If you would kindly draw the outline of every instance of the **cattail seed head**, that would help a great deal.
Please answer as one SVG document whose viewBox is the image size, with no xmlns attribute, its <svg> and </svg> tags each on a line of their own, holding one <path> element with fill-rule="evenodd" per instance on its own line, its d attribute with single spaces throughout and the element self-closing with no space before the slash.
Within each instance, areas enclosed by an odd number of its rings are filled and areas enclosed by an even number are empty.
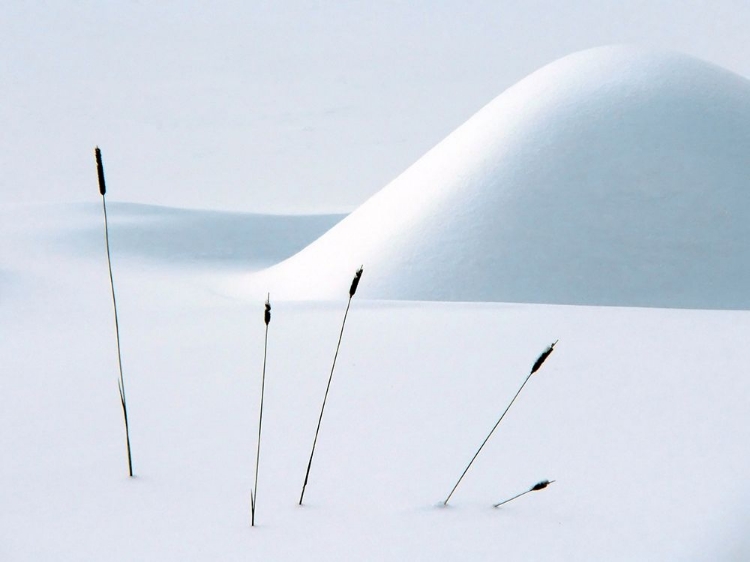
<svg viewBox="0 0 750 562">
<path fill-rule="evenodd" d="M 349 294 L 350 298 L 352 298 L 356 292 L 359 282 L 363 272 L 363 267 L 361 266 L 356 272 L 354 278 L 350 287 Z"/>
<path fill-rule="evenodd" d="M 104 196 L 106 192 L 104 173 L 100 148 L 96 146 L 95 151 L 95 156 L 97 168 L 98 181 L 100 194 Z"/>
<path fill-rule="evenodd" d="M 266 325 L 269 325 L 271 318 L 271 313 L 270 294 L 269 294 L 265 303 L 265 305 L 264 320 Z"/>
<path fill-rule="evenodd" d="M 541 490 L 545 488 L 554 481 L 544 480 L 543 480 L 534 485 L 530 490 L 531 491 L 537 491 Z"/>
<path fill-rule="evenodd" d="M 554 347 L 559 339 L 553 343 L 538 357 L 531 370 L 531 375 L 538 371 L 546 359 L 547 359 L 554 349 Z"/>
</svg>

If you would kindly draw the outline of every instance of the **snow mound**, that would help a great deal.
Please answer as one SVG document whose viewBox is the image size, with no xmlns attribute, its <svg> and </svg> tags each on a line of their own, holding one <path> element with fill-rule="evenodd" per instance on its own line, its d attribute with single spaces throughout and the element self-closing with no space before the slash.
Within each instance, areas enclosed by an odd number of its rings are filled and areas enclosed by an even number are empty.
<svg viewBox="0 0 750 562">
<path fill-rule="evenodd" d="M 392 299 L 490 301 L 699 308 L 750 308 L 750 189 L 750 82 L 730 72 L 684 55 L 625 46 L 597 48 L 573 54 L 544 67 L 504 92 L 338 225 L 295 256 L 274 267 L 242 279 L 243 290 L 265 294 L 268 289 L 279 298 L 325 299 L 344 295 L 356 267 L 366 266 L 360 293 L 365 297 Z"/>
</svg>

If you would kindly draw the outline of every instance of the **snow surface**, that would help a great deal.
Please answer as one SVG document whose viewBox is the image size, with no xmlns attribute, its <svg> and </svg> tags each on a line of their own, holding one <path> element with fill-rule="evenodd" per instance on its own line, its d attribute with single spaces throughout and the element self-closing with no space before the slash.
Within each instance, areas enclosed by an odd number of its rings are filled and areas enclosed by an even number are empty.
<svg viewBox="0 0 750 562">
<path fill-rule="evenodd" d="M 640 309 L 512 304 L 367 301 L 356 296 L 353 302 L 303 507 L 296 505 L 347 295 L 332 302 L 273 301 L 256 529 L 249 526 L 262 357 L 263 303 L 230 299 L 219 289 L 237 275 L 235 267 L 217 268 L 213 259 L 156 261 L 148 253 L 123 257 L 119 247 L 142 226 L 147 233 L 169 228 L 171 212 L 132 207 L 113 212 L 112 240 L 136 478 L 127 479 L 123 426 L 116 387 L 117 367 L 103 233 L 94 231 L 94 207 L 86 208 L 56 207 L 17 208 L 1 213 L 0 352 L 2 359 L 0 426 L 0 559 L 7 561 L 53 560 L 522 560 L 747 560 L 750 488 L 747 482 L 750 379 L 744 374 L 749 312 Z M 545 346 L 559 338 L 554 354 L 530 381 L 446 508 L 438 506 Z M 490 506 L 548 477 L 556 483 L 497 510 Z M 207 232 L 221 222 L 215 213 L 205 213 Z M 370 279 L 366 270 L 360 286 L 363 292 Z M 149 220 L 134 221 L 138 210 Z"/>
<path fill-rule="evenodd" d="M 563 221 L 545 207 L 533 212 L 524 204 L 546 194 L 567 218 L 588 215 L 565 198 L 593 197 L 591 216 L 651 242 L 640 249 L 600 255 L 636 271 L 660 240 L 647 238 L 648 208 L 640 206 L 638 229 L 619 228 L 621 216 L 570 178 L 583 172 L 574 166 L 554 189 L 534 184 L 526 190 L 485 189 L 497 176 L 521 178 L 594 159 L 602 168 L 611 145 L 643 129 L 649 151 L 625 153 L 654 163 L 653 177 L 671 178 L 661 167 L 667 150 L 658 142 L 676 139 L 692 149 L 701 141 L 712 160 L 697 158 L 691 179 L 715 164 L 721 180 L 708 197 L 691 182 L 686 188 L 667 182 L 684 203 L 670 208 L 671 198 L 641 169 L 643 184 L 659 194 L 661 208 L 683 217 L 703 208 L 713 229 L 691 227 L 689 242 L 659 267 L 667 269 L 687 256 L 707 269 L 713 262 L 700 249 L 726 247 L 741 267 L 743 195 L 734 189 L 742 171 L 726 137 L 743 143 L 746 81 L 682 56 L 617 49 L 578 54 L 541 71 L 499 98 L 386 189 L 295 258 L 251 277 L 245 272 L 282 261 L 319 236 L 341 217 L 267 217 L 111 203 L 111 237 L 136 478 L 127 478 L 110 290 L 92 159 L 91 202 L 84 205 L 6 206 L 0 209 L 0 484 L 0 561 L 173 560 L 750 560 L 750 485 L 745 477 L 750 459 L 750 378 L 745 375 L 748 310 L 701 310 L 367 299 L 391 288 L 426 300 L 454 283 L 448 298 L 484 299 L 483 288 L 503 287 L 491 230 L 517 214 L 551 237 Z M 349 316 L 303 507 L 296 506 L 353 270 L 347 232 L 371 253 Z M 273 299 L 256 529 L 249 526 L 263 347 L 263 302 L 267 288 Z M 525 389 L 445 509 L 439 506 L 542 350 L 558 338 L 558 347 Z M 606 247 L 604 241 L 575 234 L 590 222 L 565 223 L 579 253 Z M 398 193 L 422 185 L 407 178 L 432 177 L 438 194 L 415 201 Z M 518 134 L 499 137 L 491 119 L 498 106 L 518 107 L 519 114 L 497 118 Z M 544 479 L 557 482 L 497 510 L 490 507 Z M 709 293 L 696 291 L 705 307 L 710 297 L 737 303 L 724 278 Z M 597 117 L 587 126 L 563 106 L 576 101 Z M 645 201 L 622 184 L 617 212 Z M 560 288 L 583 294 L 559 263 L 554 272 Z M 489 251 L 483 262 L 469 245 L 464 256 L 452 245 L 474 240 Z M 378 257 L 406 260 L 416 280 Z M 518 158 L 484 159 L 503 150 L 524 154 L 531 171 Z M 684 229 L 672 222 L 661 234 L 673 242 Z M 612 97 L 620 100 L 617 131 L 611 130 Z M 329 268 L 334 272 L 337 292 L 321 290 Z M 557 90 L 553 98 L 529 97 L 545 84 Z M 625 305 L 634 298 L 610 271 L 621 298 Z M 598 138 L 583 154 L 571 139 Z M 687 109 L 706 109 L 678 128 Z M 503 197 L 519 204 L 500 211 L 493 205 Z M 728 233 L 736 233 L 738 246 L 722 246 Z M 458 285 L 462 267 L 475 284 Z M 431 239 L 441 250 L 424 258 Z M 296 275 L 300 285 L 287 284 L 284 272 Z M 663 287 L 652 287 L 654 296 L 674 294 Z M 675 146 L 672 164 L 686 164 Z M 329 300 L 301 300 L 304 295 L 326 296 Z M 627 160 L 616 177 L 629 175 Z M 526 139 L 547 138 L 534 148 Z M 465 171 L 448 182 L 444 173 Z M 451 157 L 454 142 L 465 152 Z M 359 232 L 362 223 L 380 231 Z"/>
<path fill-rule="evenodd" d="M 721 68 L 680 54 L 619 46 L 598 48 L 570 55 L 537 71 L 495 99 L 421 159 L 307 249 L 264 274 L 246 278 L 235 288 L 257 297 L 269 289 L 284 298 L 330 298 L 342 292 L 355 269 L 364 263 L 368 278 L 363 295 L 372 298 L 466 301 L 488 301 L 699 308 L 750 308 L 750 253 L 746 244 L 750 236 L 750 159 L 750 82 Z"/>
<path fill-rule="evenodd" d="M 191 210 L 121 202 L 109 202 L 108 209 L 112 244 L 116 246 L 119 259 L 136 259 L 146 264 L 194 267 L 198 265 L 222 269 L 264 269 L 298 252 L 341 220 L 345 215 L 338 214 L 314 215 L 270 215 Z M 15 258 L 26 259 L 36 245 L 46 248 L 51 245 L 62 255 L 81 258 L 99 256 L 101 252 L 102 206 L 93 202 L 63 205 L 16 205 L 0 213 L 3 231 L 26 242 L 22 247 L 10 243 L 0 246 L 0 258 L 7 262 Z M 34 229 L 28 227 L 28 222 L 39 225 Z"/>
</svg>

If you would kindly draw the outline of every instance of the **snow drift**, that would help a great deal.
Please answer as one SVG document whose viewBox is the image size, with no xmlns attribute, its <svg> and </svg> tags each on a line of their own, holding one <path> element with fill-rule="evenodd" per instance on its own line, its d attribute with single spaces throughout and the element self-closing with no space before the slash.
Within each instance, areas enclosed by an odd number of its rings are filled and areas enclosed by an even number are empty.
<svg viewBox="0 0 750 562">
<path fill-rule="evenodd" d="M 504 92 L 338 225 L 295 256 L 263 272 L 242 278 L 243 291 L 271 292 L 281 298 L 326 298 L 345 295 L 351 276 L 360 264 L 366 265 L 361 291 L 364 297 L 394 299 L 491 301 L 701 308 L 750 308 L 750 253 L 746 245 L 750 237 L 750 82 L 731 72 L 681 54 L 620 46 L 578 52 L 544 67 Z"/>
</svg>

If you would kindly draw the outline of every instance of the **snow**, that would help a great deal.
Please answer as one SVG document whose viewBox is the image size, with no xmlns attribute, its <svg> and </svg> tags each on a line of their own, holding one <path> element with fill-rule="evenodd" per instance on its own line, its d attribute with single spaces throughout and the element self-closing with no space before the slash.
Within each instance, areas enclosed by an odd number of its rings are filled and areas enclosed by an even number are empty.
<svg viewBox="0 0 750 562">
<path fill-rule="evenodd" d="M 670 280 L 687 260 L 708 271 L 728 255 L 743 268 L 744 199 L 735 182 L 745 172 L 727 139 L 744 143 L 746 81 L 684 56 L 617 48 L 583 53 L 551 65 L 501 96 L 377 196 L 348 216 L 269 216 L 110 203 L 111 239 L 136 478 L 128 479 L 110 291 L 93 160 L 89 201 L 79 204 L 0 206 L 0 451 L 0 560 L 9 560 L 495 560 L 745 560 L 750 558 L 748 460 L 750 379 L 744 373 L 749 311 L 689 309 L 741 305 L 729 279 L 716 274 L 712 292 L 697 284 L 672 304 L 684 309 L 630 307 L 635 296 L 663 299 L 674 293 L 656 284 L 632 293 L 616 283 L 609 294 L 618 306 L 480 302 L 523 283 L 503 283 L 495 225 L 520 217 L 508 240 L 523 240 L 526 219 L 556 244 L 556 229 L 575 213 L 565 232 L 577 253 L 607 249 L 612 241 L 584 237 L 590 216 L 620 235 L 635 233 L 644 244 L 600 255 L 654 276 L 660 238 L 687 244 L 659 266 Z M 621 147 L 627 123 L 653 142 L 658 158 L 633 150 L 626 154 L 661 166 L 669 150 L 657 141 L 704 143 L 707 153 L 676 186 L 662 167 L 640 176 L 676 218 L 650 239 L 648 198 L 625 181 L 632 168 L 624 165 L 612 180 L 621 207 L 633 206 L 644 223 L 627 230 L 595 193 L 570 178 L 581 172 L 574 166 L 554 189 L 520 181 L 595 158 L 600 174 L 612 144 Z M 346 303 L 348 285 L 361 257 L 366 269 L 350 310 L 304 503 L 296 505 Z M 271 291 L 272 310 L 256 527 L 250 528 L 250 490 L 253 482 L 266 292 Z M 445 508 L 440 504 L 543 350 L 557 339 L 555 350 L 525 388 Z M 560 262 L 550 271 L 562 293 L 540 292 L 549 303 L 584 291 Z M 496 510 L 491 506 L 545 479 L 556 483 Z M 542 194 L 553 196 L 556 213 L 527 207 Z M 583 154 L 562 140 L 595 138 L 600 141 Z M 693 220 L 700 211 L 709 228 L 683 228 L 677 218 Z M 588 110 L 593 122 L 583 129 L 581 111 L 569 110 L 575 100 Z M 492 159 L 502 151 L 518 151 L 529 159 Z M 496 192 L 491 188 L 498 177 L 519 182 Z M 593 299 L 605 295 L 592 277 L 586 281 Z M 528 96 L 546 85 L 557 89 L 552 97 Z M 529 142 L 544 137 L 539 153 L 552 159 L 537 159 Z M 615 131 L 609 110 L 623 98 Z M 700 187 L 713 172 L 720 180 L 710 191 Z M 498 135 L 497 122 L 514 127 L 514 134 Z M 677 189 L 679 206 L 663 196 L 667 189 Z M 422 192 L 425 178 L 436 180 L 428 198 Z M 511 203 L 498 212 L 499 193 Z M 724 204 L 727 218 L 711 215 Z M 353 255 L 357 241 L 368 255 Z M 710 105 L 713 112 L 685 115 Z M 108 197 L 118 192 L 110 176 Z"/>
<path fill-rule="evenodd" d="M 114 221 L 112 239 L 136 479 L 127 479 L 124 437 L 116 387 L 117 366 L 102 232 L 94 233 L 94 205 L 52 225 L 53 207 L 26 207 L 3 214 L 2 265 L 12 273 L 0 281 L 3 373 L 0 379 L 0 446 L 6 453 L 0 467 L 0 557 L 4 560 L 243 560 L 248 558 L 291 560 L 495 559 L 742 560 L 750 554 L 746 535 L 750 489 L 746 482 L 750 379 L 742 374 L 749 317 L 745 311 L 697 311 L 518 304 L 375 301 L 354 297 L 303 507 L 296 506 L 347 294 L 331 302 L 273 300 L 256 529 L 248 526 L 262 357 L 263 301 L 241 302 L 217 290 L 236 276 L 237 267 L 217 268 L 213 260 L 157 263 L 148 255 L 122 257 L 118 248 L 137 223 L 153 229 L 151 209 L 125 208 L 131 219 L 140 210 L 144 221 Z M 530 381 L 446 508 L 439 506 L 477 447 L 519 386 L 539 352 L 559 337 L 555 351 Z M 497 510 L 490 506 L 548 477 L 556 483 Z M 205 213 L 205 228 L 216 229 L 222 216 Z M 359 289 L 363 292 L 369 280 L 367 269 Z M 158 222 L 168 226 L 169 211 Z"/>
<path fill-rule="evenodd" d="M 583 48 L 624 41 L 672 49 L 698 56 L 746 76 L 750 75 L 750 48 L 746 37 L 750 22 L 750 3 L 734 0 L 656 0 L 633 5 L 615 0 L 541 0 L 516 4 L 491 0 L 376 3 L 296 0 L 260 3 L 229 0 L 220 7 L 197 0 L 174 2 L 106 2 L 62 0 L 51 4 L 8 0 L 0 26 L 4 76 L 10 77 L 0 83 L 0 121 L 7 133 L 0 138 L 0 201 L 67 202 L 84 198 L 90 175 L 89 151 L 94 143 L 103 148 L 108 168 L 120 184 L 119 197 L 131 201 L 180 207 L 258 212 L 351 212 L 500 92 L 544 64 Z"/>
<path fill-rule="evenodd" d="M 750 258 L 745 242 L 750 236 L 750 191 L 746 188 L 750 170 L 750 83 L 744 78 L 685 55 L 624 46 L 598 48 L 570 55 L 543 68 L 507 90 L 314 244 L 269 272 L 244 279 L 234 290 L 257 296 L 271 288 L 285 298 L 329 298 L 340 293 L 355 269 L 363 263 L 370 276 L 362 294 L 368 298 L 486 301 L 699 308 L 749 308 Z"/>
<path fill-rule="evenodd" d="M 120 259 L 136 258 L 155 264 L 168 263 L 172 266 L 193 266 L 197 263 L 216 268 L 241 268 L 262 269 L 296 253 L 328 230 L 346 215 L 339 214 L 299 215 L 271 215 L 190 210 L 130 203 L 110 202 L 107 208 L 112 228 L 112 243 L 116 245 Z M 99 256 L 101 250 L 99 236 L 102 225 L 102 204 L 80 203 L 63 205 L 16 205 L 13 212 L 2 213 L 4 229 L 30 242 L 30 237 L 43 246 L 53 245 L 62 254 L 78 257 Z M 26 224 L 30 221 L 40 224 L 33 232 Z M 10 244 L 5 247 L 5 252 L 14 252 Z"/>
</svg>

